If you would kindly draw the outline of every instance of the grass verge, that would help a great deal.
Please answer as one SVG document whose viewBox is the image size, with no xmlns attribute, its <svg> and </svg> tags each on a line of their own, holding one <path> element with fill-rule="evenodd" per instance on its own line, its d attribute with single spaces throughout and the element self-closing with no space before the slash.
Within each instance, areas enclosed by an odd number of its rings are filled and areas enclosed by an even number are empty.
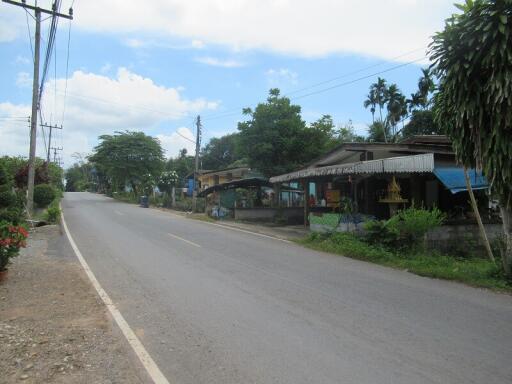
<svg viewBox="0 0 512 384">
<path fill-rule="evenodd" d="M 317 250 L 338 254 L 356 259 L 372 262 L 377 264 L 405 270 L 421 276 L 457 281 L 476 287 L 482 287 L 512 293 L 512 284 L 506 280 L 498 266 L 486 260 L 480 259 L 460 259 L 447 255 L 440 254 L 434 251 L 409 253 L 396 253 L 384 248 L 368 244 L 352 234 L 344 233 L 336 233 L 331 235 L 313 234 L 297 242 L 302 245 Z"/>
</svg>

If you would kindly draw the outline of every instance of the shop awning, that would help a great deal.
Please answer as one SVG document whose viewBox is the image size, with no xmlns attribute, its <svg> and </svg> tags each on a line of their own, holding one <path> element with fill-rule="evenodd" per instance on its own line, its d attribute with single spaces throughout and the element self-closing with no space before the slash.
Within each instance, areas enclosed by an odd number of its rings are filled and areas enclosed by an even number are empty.
<svg viewBox="0 0 512 384">
<path fill-rule="evenodd" d="M 436 167 L 433 172 L 442 183 L 453 194 L 467 190 L 464 174 L 464 169 L 459 167 Z M 488 189 L 489 185 L 485 177 L 482 173 L 472 169 L 468 169 L 468 175 L 470 179 L 472 190 Z"/>
</svg>

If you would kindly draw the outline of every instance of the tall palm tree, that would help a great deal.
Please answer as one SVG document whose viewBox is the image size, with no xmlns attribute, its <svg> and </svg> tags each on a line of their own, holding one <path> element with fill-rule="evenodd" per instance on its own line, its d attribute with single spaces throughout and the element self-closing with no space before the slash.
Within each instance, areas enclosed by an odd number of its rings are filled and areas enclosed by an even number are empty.
<svg viewBox="0 0 512 384">
<path fill-rule="evenodd" d="M 370 110 L 372 114 L 372 123 L 376 122 L 375 121 L 374 115 L 376 110 L 376 106 L 378 101 L 374 90 L 370 88 L 369 94 L 368 92 L 367 98 L 364 102 L 364 107 L 366 108 L 371 107 Z"/>
<path fill-rule="evenodd" d="M 393 129 L 393 134 L 396 134 L 396 125 L 407 112 L 406 107 L 406 99 L 399 89 L 396 84 L 391 84 L 387 90 L 386 97 L 388 114 L 387 116 L 387 120 L 391 125 Z"/>
<path fill-rule="evenodd" d="M 407 99 L 408 109 L 410 113 L 418 107 L 423 105 L 423 102 L 421 94 L 418 92 L 411 94 L 411 98 L 409 99 Z"/>
<path fill-rule="evenodd" d="M 386 102 L 387 87 L 386 80 L 382 78 L 378 77 L 378 81 L 370 86 L 370 92 L 374 93 L 377 104 L 379 108 L 380 121 L 383 122 L 382 111 Z M 384 131 L 384 139 L 387 143 L 387 137 Z"/>
<path fill-rule="evenodd" d="M 421 105 L 424 110 L 427 108 L 430 103 L 428 95 L 434 91 L 435 85 L 429 67 L 421 69 L 423 74 L 418 81 L 418 94 L 421 99 Z"/>
</svg>

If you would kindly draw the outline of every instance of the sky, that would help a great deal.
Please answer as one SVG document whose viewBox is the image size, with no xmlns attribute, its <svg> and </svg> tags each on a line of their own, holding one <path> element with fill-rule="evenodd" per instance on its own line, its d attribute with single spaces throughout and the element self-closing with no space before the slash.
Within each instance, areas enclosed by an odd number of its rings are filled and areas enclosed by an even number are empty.
<svg viewBox="0 0 512 384">
<path fill-rule="evenodd" d="M 397 85 L 407 97 L 416 90 L 422 67 L 428 66 L 427 50 L 432 34 L 443 29 L 445 19 L 456 11 L 450 0 L 155 0 L 145 2 L 120 0 L 62 0 L 61 13 L 73 7 L 74 20 L 59 19 L 56 42 L 42 97 L 41 115 L 45 124 L 63 126 L 63 130 L 54 130 L 52 146 L 64 148 L 57 155 L 61 157 L 64 167 L 69 167 L 77 158 L 91 153 L 100 135 L 129 130 L 142 131 L 159 139 L 168 157 L 175 157 L 182 147 L 193 153 L 195 144 L 195 119 L 199 114 L 203 124 L 202 143 L 206 144 L 210 138 L 237 131 L 237 122 L 245 120 L 241 112 L 244 107 L 253 107 L 267 99 L 269 89 L 277 87 L 296 104 L 301 106 L 303 120 L 309 123 L 326 114 L 331 115 L 337 125 L 345 125 L 350 119 L 357 133 L 364 134 L 372 119 L 370 111 L 362 107 L 369 87 L 380 76 Z M 27 117 L 31 114 L 34 19 L 24 9 L 1 2 L 0 8 L 0 155 L 28 156 L 29 128 Z M 44 59 L 50 21 L 42 22 L 41 52 Z M 38 128 L 37 155 L 45 158 L 46 140 Z M 38 6 L 51 8 L 51 1 L 40 0 Z"/>
</svg>

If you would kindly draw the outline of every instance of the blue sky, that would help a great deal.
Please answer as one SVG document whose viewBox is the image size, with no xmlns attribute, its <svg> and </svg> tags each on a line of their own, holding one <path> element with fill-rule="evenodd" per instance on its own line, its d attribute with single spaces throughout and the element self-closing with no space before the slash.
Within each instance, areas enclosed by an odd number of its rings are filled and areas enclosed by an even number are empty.
<svg viewBox="0 0 512 384">
<path fill-rule="evenodd" d="M 424 57 L 430 35 L 443 28 L 443 22 L 455 9 L 448 0 L 393 0 L 372 1 L 234 0 L 155 0 L 151 2 L 76 0 L 73 5 L 75 18 L 71 23 L 71 39 L 67 77 L 66 64 L 69 22 L 63 19 L 59 23 L 56 60 L 52 61 L 45 90 L 42 109 L 45 122 L 64 126 L 64 130 L 57 132 L 55 143 L 64 148 L 62 155 L 65 167 L 71 165 L 73 153 L 89 154 L 96 143 L 98 135 L 126 129 L 139 130 L 159 137 L 169 156 L 175 156 L 180 148 L 193 149 L 193 120 L 198 114 L 202 116 L 204 127 L 203 144 L 213 137 L 236 131 L 237 121 L 242 120 L 241 109 L 265 100 L 270 88 L 277 87 L 301 106 L 303 119 L 310 123 L 324 114 L 331 114 L 337 124 L 345 124 L 350 118 L 359 134 L 363 133 L 372 116 L 362 105 L 370 84 L 378 77 L 370 75 L 412 61 L 419 61 L 382 74 L 387 81 L 396 83 L 407 96 L 415 90 L 421 67 L 429 64 Z M 31 49 L 25 12 L 17 7 L 0 2 L 0 154 L 25 155 L 28 151 L 28 124 L 17 118 L 30 115 L 32 67 Z M 43 155 L 45 143 L 39 130 L 38 154 Z M 72 2 L 63 0 L 62 10 L 68 9 Z M 45 39 L 49 23 L 44 22 L 42 31 Z M 33 34 L 34 22 L 29 17 L 30 30 Z M 49 6 L 50 1 L 39 1 L 40 5 Z M 364 75 L 370 78 L 355 82 Z"/>
</svg>

